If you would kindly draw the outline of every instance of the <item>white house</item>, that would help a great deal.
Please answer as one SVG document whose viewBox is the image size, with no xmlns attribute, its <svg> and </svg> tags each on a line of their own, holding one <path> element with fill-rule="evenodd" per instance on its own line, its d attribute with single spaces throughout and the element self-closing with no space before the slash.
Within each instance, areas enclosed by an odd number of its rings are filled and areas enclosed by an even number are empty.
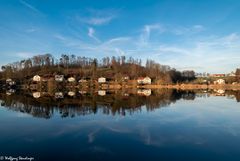
<svg viewBox="0 0 240 161">
<path fill-rule="evenodd" d="M 41 93 L 39 92 L 34 92 L 33 95 L 34 98 L 40 98 L 41 97 Z"/>
<path fill-rule="evenodd" d="M 106 78 L 102 77 L 98 78 L 98 83 L 106 83 Z"/>
<path fill-rule="evenodd" d="M 41 77 L 39 75 L 35 75 L 33 78 L 33 82 L 34 81 L 38 82 L 41 81 Z"/>
<path fill-rule="evenodd" d="M 69 77 L 68 80 L 68 82 L 75 82 L 75 78 L 73 77 Z"/>
<path fill-rule="evenodd" d="M 98 93 L 98 95 L 103 96 L 107 95 L 106 94 L 106 91 L 104 90 L 99 90 Z"/>
<path fill-rule="evenodd" d="M 137 79 L 138 84 L 151 84 L 151 78 L 149 77 L 141 77 Z"/>
<path fill-rule="evenodd" d="M 137 92 L 138 95 L 149 96 L 151 95 L 151 89 L 139 89 Z"/>
<path fill-rule="evenodd" d="M 55 75 L 55 81 L 60 82 L 62 82 L 64 79 L 64 75 Z"/>
<path fill-rule="evenodd" d="M 214 80 L 214 84 L 225 84 L 225 80 L 223 79 L 219 79 L 215 81 Z"/>
</svg>

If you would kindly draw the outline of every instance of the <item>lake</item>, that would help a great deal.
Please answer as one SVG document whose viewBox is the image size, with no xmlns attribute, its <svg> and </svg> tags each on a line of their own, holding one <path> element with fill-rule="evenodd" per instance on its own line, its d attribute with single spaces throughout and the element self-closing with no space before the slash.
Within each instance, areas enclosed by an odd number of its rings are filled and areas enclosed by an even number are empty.
<svg viewBox="0 0 240 161">
<path fill-rule="evenodd" d="M 0 156 L 25 157 L 32 157 L 36 160 L 72 160 L 84 160 L 88 161 L 103 160 L 115 161 L 132 160 L 162 160 L 166 161 L 171 160 L 185 161 L 189 160 L 194 161 L 212 160 L 225 161 L 240 160 L 240 91 L 226 91 L 222 90 L 200 91 L 186 91 L 168 90 L 146 91 L 143 90 L 135 92 L 118 91 L 76 92 L 70 94 L 64 91 L 59 98 L 55 94 L 48 94 L 43 92 L 38 94 L 15 92 L 2 92 L 0 95 L 1 106 L 0 111 Z"/>
</svg>

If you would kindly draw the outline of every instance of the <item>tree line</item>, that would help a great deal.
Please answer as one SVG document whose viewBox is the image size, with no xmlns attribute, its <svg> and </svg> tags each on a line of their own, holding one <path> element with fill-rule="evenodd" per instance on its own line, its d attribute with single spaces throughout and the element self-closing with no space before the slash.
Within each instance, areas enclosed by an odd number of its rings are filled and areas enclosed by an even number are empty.
<svg viewBox="0 0 240 161">
<path fill-rule="evenodd" d="M 102 59 L 90 58 L 89 57 L 63 54 L 58 58 L 53 57 L 51 54 L 45 54 L 41 55 L 37 55 L 30 58 L 25 59 L 8 64 L 1 67 L 2 71 L 0 72 L 0 76 L 1 80 L 9 78 L 17 79 L 21 80 L 25 80 L 30 78 L 37 74 L 40 75 L 49 75 L 58 74 L 71 75 L 77 77 L 88 77 L 92 79 L 102 76 L 107 78 L 111 78 L 119 81 L 122 77 L 127 76 L 131 79 L 135 79 L 139 77 L 149 76 L 151 78 L 157 83 L 174 83 L 195 80 L 195 72 L 191 70 L 181 72 L 167 65 L 163 65 L 158 63 L 153 60 L 147 59 L 144 66 L 142 59 L 135 59 L 132 57 L 121 56 L 103 57 Z"/>
</svg>

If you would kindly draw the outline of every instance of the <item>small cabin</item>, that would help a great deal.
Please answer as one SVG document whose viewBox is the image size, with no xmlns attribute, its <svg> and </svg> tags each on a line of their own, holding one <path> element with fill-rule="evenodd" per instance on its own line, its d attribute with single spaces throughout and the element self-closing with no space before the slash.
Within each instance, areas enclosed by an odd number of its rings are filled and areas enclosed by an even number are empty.
<svg viewBox="0 0 240 161">
<path fill-rule="evenodd" d="M 64 75 L 55 75 L 55 81 L 59 82 L 63 82 L 64 78 Z"/>
<path fill-rule="evenodd" d="M 151 84 L 151 78 L 149 77 L 141 77 L 137 79 L 137 83 L 140 84 Z"/>
<path fill-rule="evenodd" d="M 66 80 L 68 80 L 68 82 L 75 82 L 76 81 L 74 77 L 70 77 Z"/>
<path fill-rule="evenodd" d="M 102 77 L 98 78 L 98 83 L 106 83 L 106 78 L 105 77 Z"/>
<path fill-rule="evenodd" d="M 39 75 L 35 75 L 33 78 L 33 81 L 38 82 L 42 81 L 41 80 L 41 77 Z"/>
<path fill-rule="evenodd" d="M 214 80 L 214 84 L 225 84 L 225 80 L 223 79 L 219 79 L 215 81 Z"/>
</svg>

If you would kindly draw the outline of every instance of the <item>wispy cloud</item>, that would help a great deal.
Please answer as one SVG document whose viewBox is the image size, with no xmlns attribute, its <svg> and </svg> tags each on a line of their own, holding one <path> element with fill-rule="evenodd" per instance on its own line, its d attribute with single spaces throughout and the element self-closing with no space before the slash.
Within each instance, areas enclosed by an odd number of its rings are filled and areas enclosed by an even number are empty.
<svg viewBox="0 0 240 161">
<path fill-rule="evenodd" d="M 100 42 L 100 41 L 95 35 L 95 30 L 91 27 L 89 27 L 88 30 L 88 35 L 89 37 L 94 39 L 95 41 Z"/>
<path fill-rule="evenodd" d="M 19 2 L 29 9 L 37 13 L 42 13 L 32 5 L 29 3 L 23 0 L 20 0 Z"/>
<path fill-rule="evenodd" d="M 17 52 L 16 55 L 18 58 L 23 59 L 30 58 L 36 55 L 40 55 L 40 53 L 26 52 Z"/>
<path fill-rule="evenodd" d="M 110 17 L 92 17 L 86 20 L 86 23 L 93 25 L 101 25 L 109 23 L 114 17 L 112 16 L 108 16 Z"/>
<path fill-rule="evenodd" d="M 97 26 L 104 25 L 109 23 L 114 19 L 117 17 L 117 10 L 109 9 L 97 10 L 93 9 L 89 9 L 86 15 L 81 15 L 77 14 L 76 16 L 76 20 L 82 23 L 84 23 L 90 25 Z"/>
<path fill-rule="evenodd" d="M 32 33 L 37 31 L 39 29 L 35 28 L 29 28 L 24 31 L 27 33 Z"/>
<path fill-rule="evenodd" d="M 148 42 L 151 35 L 151 32 L 156 31 L 157 33 L 161 33 L 165 31 L 165 29 L 159 24 L 152 24 L 150 25 L 145 25 L 144 28 L 143 28 L 141 33 L 140 38 L 141 43 L 146 45 Z"/>
<path fill-rule="evenodd" d="M 168 32 L 172 33 L 176 35 L 184 35 L 195 34 L 201 32 L 205 30 L 205 27 L 202 25 L 195 25 L 187 27 L 183 26 L 177 26 L 179 27 L 173 26 L 169 26 Z"/>
</svg>

